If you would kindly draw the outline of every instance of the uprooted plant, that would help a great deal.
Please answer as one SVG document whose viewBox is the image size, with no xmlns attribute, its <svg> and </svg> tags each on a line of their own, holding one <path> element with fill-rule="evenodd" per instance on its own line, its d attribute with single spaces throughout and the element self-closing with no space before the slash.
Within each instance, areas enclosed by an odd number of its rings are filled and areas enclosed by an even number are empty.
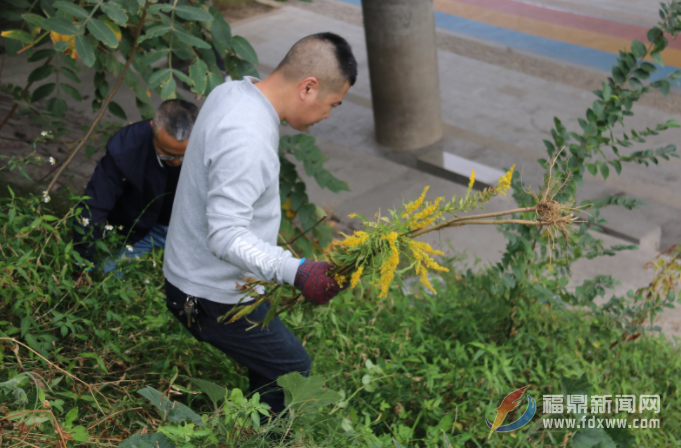
<svg viewBox="0 0 681 448">
<path fill-rule="evenodd" d="M 554 199 L 563 185 L 548 175 L 544 188 L 536 198 L 536 205 L 491 213 L 462 216 L 457 215 L 481 208 L 498 194 L 504 195 L 510 187 L 514 166 L 500 177 L 498 185 L 474 192 L 475 174 L 473 170 L 465 197 L 454 197 L 448 202 L 442 196 L 429 201 L 425 199 L 429 187 L 425 187 L 419 198 L 402 205 L 400 209 L 390 211 L 389 218 L 378 213 L 374 222 L 360 215 L 350 214 L 362 221 L 364 228 L 341 241 L 333 241 L 326 252 L 327 259 L 335 266 L 326 274 L 335 279 L 341 287 L 355 288 L 364 278 L 379 291 L 378 298 L 386 298 L 392 280 L 401 281 L 401 275 L 413 270 L 427 289 L 435 293 L 428 276 L 429 270 L 448 271 L 432 257 L 445 255 L 442 251 L 433 248 L 426 242 L 415 240 L 420 236 L 443 229 L 471 225 L 484 225 L 519 224 L 544 227 L 550 239 L 562 234 L 567 240 L 570 227 L 577 219 L 572 213 L 571 204 L 561 204 Z M 253 324 L 268 325 L 274 317 L 290 309 L 304 300 L 294 286 L 280 285 L 245 277 L 245 284 L 239 286 L 247 297 L 255 298 L 252 304 L 238 306 L 220 318 L 230 323 L 245 316 L 262 303 L 270 302 L 271 306 L 265 320 Z M 493 219 L 515 214 L 535 212 L 535 219 Z M 270 292 L 260 295 L 263 287 Z M 401 262 L 406 266 L 398 271 Z M 449 219 L 445 219 L 445 215 L 454 215 Z"/>
</svg>

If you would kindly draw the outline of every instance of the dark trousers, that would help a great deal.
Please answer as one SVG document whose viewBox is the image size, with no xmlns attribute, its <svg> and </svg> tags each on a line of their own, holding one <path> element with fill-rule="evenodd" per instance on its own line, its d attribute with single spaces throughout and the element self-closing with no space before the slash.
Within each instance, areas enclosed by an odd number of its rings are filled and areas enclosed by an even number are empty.
<svg viewBox="0 0 681 448">
<path fill-rule="evenodd" d="M 248 368 L 251 392 L 260 392 L 262 401 L 269 404 L 273 412 L 278 413 L 284 410 L 284 392 L 277 386 L 276 381 L 279 376 L 296 371 L 307 377 L 309 373 L 311 362 L 308 354 L 301 343 L 281 321 L 279 317 L 274 318 L 267 328 L 258 327 L 245 331 L 253 325 L 244 318 L 230 324 L 218 322 L 217 318 L 232 309 L 234 305 L 222 304 L 205 299 L 198 299 L 200 311 L 198 318 L 201 330 L 193 323 L 190 329 L 187 324 L 187 317 L 183 311 L 187 295 L 166 280 L 166 306 L 197 340 L 211 344 L 240 364 Z M 270 303 L 263 303 L 247 316 L 250 321 L 263 321 L 270 307 Z"/>
</svg>

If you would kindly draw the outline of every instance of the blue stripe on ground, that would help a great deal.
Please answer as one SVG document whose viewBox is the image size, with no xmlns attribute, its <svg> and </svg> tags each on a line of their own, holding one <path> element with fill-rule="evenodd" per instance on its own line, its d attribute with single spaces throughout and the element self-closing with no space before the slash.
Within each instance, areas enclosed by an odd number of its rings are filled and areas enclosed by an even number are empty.
<svg viewBox="0 0 681 448">
<path fill-rule="evenodd" d="M 488 41 L 524 51 L 590 67 L 609 72 L 616 63 L 617 56 L 610 53 L 542 37 L 503 28 L 440 12 L 435 10 L 435 23 L 438 28 L 479 39 Z M 678 69 L 674 67 L 667 66 L 652 75 L 648 81 L 653 81 L 666 77 Z M 361 6 L 361 0 L 340 0 L 346 3 Z"/>
</svg>

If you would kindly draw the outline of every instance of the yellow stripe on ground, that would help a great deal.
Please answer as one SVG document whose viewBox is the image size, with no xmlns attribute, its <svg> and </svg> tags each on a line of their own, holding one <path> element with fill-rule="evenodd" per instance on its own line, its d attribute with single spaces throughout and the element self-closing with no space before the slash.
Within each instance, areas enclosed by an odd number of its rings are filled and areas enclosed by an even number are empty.
<svg viewBox="0 0 681 448">
<path fill-rule="evenodd" d="M 631 41 L 621 38 L 541 21 L 458 2 L 454 0 L 434 0 L 435 10 L 448 14 L 483 23 L 536 36 L 542 37 L 597 50 L 617 54 L 619 50 L 630 50 Z M 681 67 L 681 51 L 672 48 L 668 48 L 661 53 L 665 64 L 676 67 Z"/>
</svg>

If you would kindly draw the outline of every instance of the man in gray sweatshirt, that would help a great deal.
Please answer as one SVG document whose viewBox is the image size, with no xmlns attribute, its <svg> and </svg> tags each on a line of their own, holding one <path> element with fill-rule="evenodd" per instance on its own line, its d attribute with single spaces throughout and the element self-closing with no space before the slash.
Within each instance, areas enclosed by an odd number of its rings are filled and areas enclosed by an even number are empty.
<svg viewBox="0 0 681 448">
<path fill-rule="evenodd" d="M 226 325 L 216 321 L 242 299 L 244 293 L 236 287 L 243 275 L 278 283 L 295 285 L 307 300 L 316 304 L 325 304 L 339 292 L 338 283 L 324 274 L 331 264 L 297 259 L 289 252 L 276 245 L 280 223 L 279 168 L 278 147 L 280 122 L 284 120 L 295 129 L 301 131 L 328 117 L 356 80 L 356 62 L 349 45 L 343 38 L 331 33 L 320 33 L 303 38 L 294 45 L 273 73 L 262 81 L 252 77 L 223 84 L 210 93 L 198 116 L 191 135 L 177 189 L 166 242 L 164 267 L 168 308 L 198 340 L 210 343 L 247 368 L 252 391 L 258 390 L 275 414 L 284 410 L 284 393 L 275 386 L 278 376 L 295 371 L 308 375 L 311 360 L 301 343 L 277 317 L 266 329 L 245 330 L 251 325 L 245 319 Z M 189 325 L 183 309 L 188 298 L 195 298 L 200 310 L 199 325 Z M 251 321 L 263 321 L 270 304 L 262 304 L 247 317 Z"/>
</svg>

